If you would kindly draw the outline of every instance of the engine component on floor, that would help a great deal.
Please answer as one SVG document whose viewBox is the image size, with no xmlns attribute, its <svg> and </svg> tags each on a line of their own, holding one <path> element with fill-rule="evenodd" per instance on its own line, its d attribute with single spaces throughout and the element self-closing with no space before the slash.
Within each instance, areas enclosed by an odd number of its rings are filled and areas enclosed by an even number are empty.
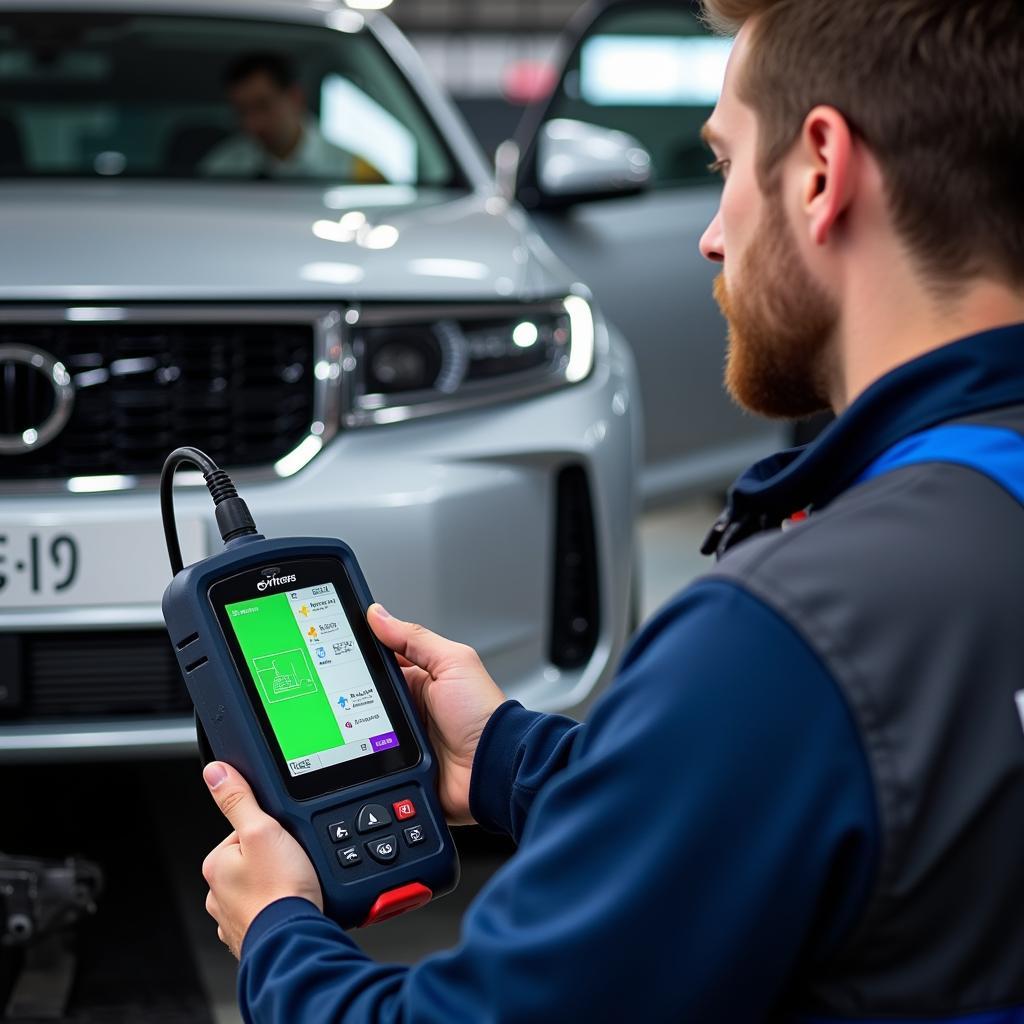
<svg viewBox="0 0 1024 1024">
<path fill-rule="evenodd" d="M 85 916 L 95 913 L 103 882 L 102 872 L 97 865 L 81 859 L 49 860 L 0 854 L 0 978 L 13 970 L 13 983 L 6 1005 L 6 1019 L 58 1019 L 63 1016 L 74 977 L 76 960 L 72 928 Z"/>
</svg>

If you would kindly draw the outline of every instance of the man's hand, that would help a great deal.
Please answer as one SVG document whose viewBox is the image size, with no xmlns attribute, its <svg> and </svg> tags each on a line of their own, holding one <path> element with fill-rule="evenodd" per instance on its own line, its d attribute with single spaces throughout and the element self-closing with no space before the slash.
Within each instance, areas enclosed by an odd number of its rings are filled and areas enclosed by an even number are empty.
<svg viewBox="0 0 1024 1024">
<path fill-rule="evenodd" d="M 474 756 L 481 733 L 490 717 L 506 698 L 484 667 L 476 651 L 469 647 L 443 638 L 418 625 L 408 623 L 390 616 L 378 603 L 368 610 L 368 622 L 380 641 L 395 652 L 426 727 L 439 761 L 439 795 L 448 820 L 455 825 L 473 822 L 469 807 L 469 788 Z"/>
<path fill-rule="evenodd" d="M 262 811 L 246 781 L 233 768 L 221 762 L 213 762 L 204 769 L 203 775 L 218 806 L 235 830 L 207 856 L 203 864 L 203 875 L 210 887 L 205 907 L 218 924 L 218 936 L 238 958 L 243 940 L 251 923 L 264 908 L 279 899 L 287 897 L 303 897 L 323 910 L 323 899 L 317 875 L 304 850 L 278 822 Z"/>
</svg>

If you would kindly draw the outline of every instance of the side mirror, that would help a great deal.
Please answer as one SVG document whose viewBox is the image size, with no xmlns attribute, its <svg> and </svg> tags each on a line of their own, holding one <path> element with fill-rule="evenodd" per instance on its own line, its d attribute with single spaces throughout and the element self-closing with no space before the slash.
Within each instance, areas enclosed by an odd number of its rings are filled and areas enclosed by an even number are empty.
<svg viewBox="0 0 1024 1024">
<path fill-rule="evenodd" d="M 509 202 L 514 201 L 521 157 L 519 145 L 514 140 L 506 140 L 498 146 L 495 155 L 495 174 L 496 186 L 499 194 Z"/>
<path fill-rule="evenodd" d="M 628 134 L 569 119 L 554 119 L 544 124 L 539 133 L 537 147 L 537 184 L 543 206 L 567 206 L 578 202 L 626 196 L 642 192 L 651 184 L 652 157 L 635 138 Z"/>
</svg>

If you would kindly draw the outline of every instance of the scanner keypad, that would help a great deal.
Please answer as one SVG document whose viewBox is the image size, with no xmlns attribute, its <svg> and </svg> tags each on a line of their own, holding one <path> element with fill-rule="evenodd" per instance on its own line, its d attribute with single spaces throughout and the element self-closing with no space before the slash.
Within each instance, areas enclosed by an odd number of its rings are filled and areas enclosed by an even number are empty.
<svg viewBox="0 0 1024 1024">
<path fill-rule="evenodd" d="M 402 787 L 367 795 L 360 800 L 339 805 L 317 815 L 313 823 L 327 842 L 344 881 L 356 881 L 396 866 L 415 862 L 436 853 L 440 847 L 440 837 L 421 788 L 414 783 Z M 401 827 L 395 830 L 396 818 Z"/>
</svg>

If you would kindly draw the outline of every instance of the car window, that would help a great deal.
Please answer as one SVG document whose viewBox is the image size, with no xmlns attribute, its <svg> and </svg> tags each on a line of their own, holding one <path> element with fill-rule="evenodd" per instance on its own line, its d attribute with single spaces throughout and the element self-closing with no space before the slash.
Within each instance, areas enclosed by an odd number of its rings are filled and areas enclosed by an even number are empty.
<svg viewBox="0 0 1024 1024">
<path fill-rule="evenodd" d="M 695 15 L 682 4 L 677 7 L 630 4 L 611 10 L 597 20 L 569 60 L 548 118 L 568 118 L 627 132 L 637 138 L 652 155 L 655 187 L 665 187 L 693 183 L 707 185 L 709 155 L 700 138 L 700 129 L 717 102 L 732 41 L 710 35 Z"/>
<path fill-rule="evenodd" d="M 451 186 L 464 184 L 445 143 L 402 74 L 369 30 L 339 31 L 323 26 L 218 18 L 48 11 L 0 14 L 0 176 L 175 177 L 213 179 L 320 180 L 335 182 Z"/>
</svg>

